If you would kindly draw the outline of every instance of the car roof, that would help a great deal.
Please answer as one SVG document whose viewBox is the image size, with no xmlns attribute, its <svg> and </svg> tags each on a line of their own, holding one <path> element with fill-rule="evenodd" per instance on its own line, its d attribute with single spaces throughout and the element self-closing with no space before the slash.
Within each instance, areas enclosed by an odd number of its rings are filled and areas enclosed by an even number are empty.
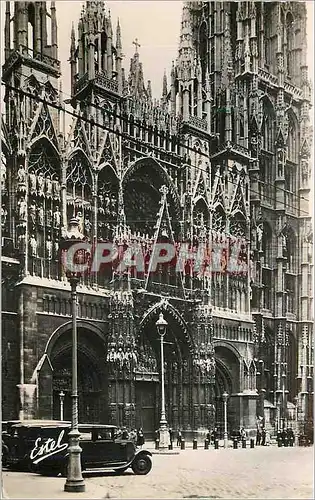
<svg viewBox="0 0 315 500">
<path fill-rule="evenodd" d="M 70 427 L 72 422 L 68 421 L 46 420 L 26 420 L 24 421 L 17 421 L 17 423 L 11 426 L 15 428 L 30 427 Z M 117 427 L 113 425 L 99 424 L 79 424 L 78 427 L 83 428 L 87 430 L 100 429 L 100 430 L 105 429 L 117 429 Z"/>
</svg>

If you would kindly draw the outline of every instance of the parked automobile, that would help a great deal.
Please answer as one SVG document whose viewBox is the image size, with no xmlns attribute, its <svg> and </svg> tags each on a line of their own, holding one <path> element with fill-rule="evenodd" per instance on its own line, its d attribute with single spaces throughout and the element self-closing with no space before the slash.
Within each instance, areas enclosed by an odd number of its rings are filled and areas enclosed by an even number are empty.
<svg viewBox="0 0 315 500">
<path fill-rule="evenodd" d="M 7 466 L 25 470 L 30 470 L 47 475 L 67 475 L 67 470 L 69 454 L 68 448 L 71 426 L 70 422 L 46 421 L 25 421 L 11 426 L 11 433 L 6 443 L 8 449 Z M 110 425 L 92 424 L 79 424 L 79 430 L 80 434 L 81 460 L 82 471 L 103 470 L 113 470 L 117 473 L 122 473 L 130 467 L 135 474 L 144 475 L 150 472 L 152 465 L 151 452 L 144 449 L 139 450 L 131 439 L 123 439 L 119 433 L 118 427 Z"/>
</svg>

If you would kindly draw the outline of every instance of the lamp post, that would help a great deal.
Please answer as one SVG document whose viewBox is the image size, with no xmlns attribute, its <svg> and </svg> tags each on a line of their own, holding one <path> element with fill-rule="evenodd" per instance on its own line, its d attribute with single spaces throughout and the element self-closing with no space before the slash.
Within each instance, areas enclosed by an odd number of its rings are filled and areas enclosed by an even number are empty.
<svg viewBox="0 0 315 500">
<path fill-rule="evenodd" d="M 80 280 L 80 273 L 71 271 L 66 268 L 66 274 L 70 283 L 71 291 L 72 315 L 72 406 L 72 411 L 71 430 L 69 433 L 69 448 L 68 446 L 69 457 L 67 471 L 67 478 L 64 487 L 64 491 L 69 492 L 85 492 L 85 485 L 81 468 L 81 454 L 82 450 L 79 444 L 80 433 L 78 427 L 78 382 L 77 373 L 78 369 L 77 362 L 77 287 Z M 84 237 L 79 230 L 79 221 L 75 218 L 71 218 L 69 230 L 65 233 L 61 243 L 61 249 L 68 251 L 70 247 L 74 244 L 83 242 Z M 74 253 L 73 259 L 78 261 L 72 263 L 80 264 Z M 70 265 L 68 261 L 66 265 Z M 79 252 L 82 258 L 82 253 Z"/>
<path fill-rule="evenodd" d="M 160 448 L 164 449 L 168 448 L 169 442 L 169 431 L 167 422 L 166 418 L 165 405 L 165 398 L 164 375 L 164 346 L 163 341 L 168 323 L 164 318 L 162 313 L 160 313 L 159 318 L 156 323 L 157 330 L 160 336 L 160 341 L 161 363 L 161 415 L 159 431 L 160 435 Z"/>
<path fill-rule="evenodd" d="M 298 407 L 299 399 L 297 395 L 294 399 L 295 409 L 295 433 L 297 439 L 299 429 L 298 426 Z"/>
<path fill-rule="evenodd" d="M 229 396 L 227 392 L 225 391 L 222 395 L 224 406 L 224 448 L 227 448 L 228 446 L 228 440 L 227 421 L 227 401 Z"/>
<path fill-rule="evenodd" d="M 64 402 L 65 394 L 62 390 L 59 394 L 60 402 L 60 420 L 63 421 L 64 419 Z"/>
</svg>

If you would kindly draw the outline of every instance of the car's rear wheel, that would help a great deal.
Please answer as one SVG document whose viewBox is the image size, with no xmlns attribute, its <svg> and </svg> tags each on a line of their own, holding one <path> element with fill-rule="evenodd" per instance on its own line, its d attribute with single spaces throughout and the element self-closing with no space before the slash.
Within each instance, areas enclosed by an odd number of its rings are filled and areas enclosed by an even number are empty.
<svg viewBox="0 0 315 500">
<path fill-rule="evenodd" d="M 139 455 L 141 456 L 136 457 L 133 462 L 131 467 L 132 467 L 133 472 L 138 475 L 145 475 L 149 473 L 152 467 L 152 462 L 149 456 L 147 455 Z"/>
</svg>

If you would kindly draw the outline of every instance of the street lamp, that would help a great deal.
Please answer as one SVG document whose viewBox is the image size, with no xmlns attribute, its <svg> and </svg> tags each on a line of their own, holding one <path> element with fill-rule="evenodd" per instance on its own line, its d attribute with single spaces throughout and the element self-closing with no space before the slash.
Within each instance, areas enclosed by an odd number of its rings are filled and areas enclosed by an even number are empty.
<svg viewBox="0 0 315 500">
<path fill-rule="evenodd" d="M 227 448 L 228 446 L 228 440 L 227 421 L 227 401 L 229 396 L 227 392 L 225 391 L 222 395 L 224 406 L 224 448 Z"/>
<path fill-rule="evenodd" d="M 298 407 L 299 399 L 297 395 L 294 399 L 295 409 L 295 432 L 297 438 L 299 428 L 298 425 Z"/>
<path fill-rule="evenodd" d="M 80 433 L 78 427 L 78 382 L 77 373 L 78 369 L 77 362 L 77 287 L 80 280 L 80 273 L 71 271 L 71 273 L 66 267 L 65 271 L 71 287 L 72 315 L 72 406 L 72 411 L 71 430 L 69 433 L 69 448 L 68 446 L 69 457 L 66 482 L 64 486 L 64 491 L 69 492 L 85 492 L 85 485 L 81 468 L 81 454 L 82 450 L 79 444 Z M 76 218 L 72 218 L 70 222 L 69 229 L 63 236 L 61 243 L 61 250 L 68 251 L 72 245 L 83 242 L 84 238 L 79 229 L 79 222 Z M 74 254 L 75 264 L 80 264 L 78 257 L 82 257 L 82 251 Z"/>
<path fill-rule="evenodd" d="M 64 402 L 65 394 L 62 390 L 59 394 L 60 402 L 60 420 L 63 421 L 64 419 Z"/>
<path fill-rule="evenodd" d="M 160 313 L 159 318 L 156 323 L 157 330 L 160 336 L 161 365 L 161 415 L 159 431 L 160 435 L 160 448 L 164 449 L 168 448 L 169 442 L 169 431 L 167 422 L 166 418 L 165 407 L 165 398 L 164 375 L 164 350 L 163 339 L 165 335 L 168 323 L 164 318 L 162 313 Z"/>
</svg>

